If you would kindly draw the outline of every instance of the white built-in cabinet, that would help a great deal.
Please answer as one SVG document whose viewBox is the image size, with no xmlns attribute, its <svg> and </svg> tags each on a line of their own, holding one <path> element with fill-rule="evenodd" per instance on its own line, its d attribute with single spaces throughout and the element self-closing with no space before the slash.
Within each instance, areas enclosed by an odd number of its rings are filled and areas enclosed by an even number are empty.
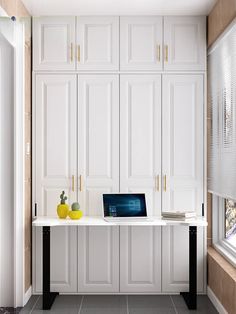
<svg viewBox="0 0 236 314">
<path fill-rule="evenodd" d="M 163 40 L 164 60 L 164 70 L 177 71 L 193 70 L 195 71 L 200 70 L 204 71 L 206 67 L 206 18 L 201 16 L 191 17 L 175 17 L 172 16 L 164 18 L 164 36 Z"/>
<path fill-rule="evenodd" d="M 42 70 L 56 71 L 61 70 L 75 70 L 74 48 L 75 36 L 75 17 L 42 17 L 38 18 L 34 18 L 33 23 L 33 68 L 35 71 Z"/>
<path fill-rule="evenodd" d="M 162 46 L 163 22 L 162 17 L 155 17 L 157 16 L 149 17 L 132 17 L 120 17 L 120 70 L 149 70 L 153 71 L 158 70 L 162 70 L 162 64 L 163 66 L 162 57 Z"/>
<path fill-rule="evenodd" d="M 186 210 L 194 210 L 201 216 L 204 192 L 203 194 L 204 161 L 203 144 L 203 122 L 204 101 L 203 98 L 203 75 L 175 75 L 164 75 L 162 93 L 163 100 L 162 113 L 162 161 L 163 183 L 162 206 L 163 210 L 171 211 Z"/>
<path fill-rule="evenodd" d="M 161 75 L 120 75 L 120 192 L 124 193 L 141 192 L 145 191 L 148 215 L 161 215 L 161 151 L 160 147 L 161 143 Z M 161 256 L 160 252 L 161 244 L 161 228 L 157 227 L 141 227 L 121 227 L 120 232 L 120 290 L 123 292 L 144 292 L 161 291 Z"/>
<path fill-rule="evenodd" d="M 78 228 L 78 291 L 86 293 L 100 293 L 119 292 L 119 263 L 119 226 L 111 227 L 99 227 L 86 227 Z"/>
<path fill-rule="evenodd" d="M 97 71 L 112 70 L 119 70 L 119 17 L 106 16 L 106 17 L 94 17 L 78 17 L 77 22 L 76 53 L 77 57 L 76 62 L 78 70 L 93 70 Z"/>
<path fill-rule="evenodd" d="M 56 209 L 61 191 L 65 190 L 69 202 L 71 203 L 77 199 L 77 192 L 72 190 L 72 175 L 76 175 L 77 167 L 77 154 L 76 149 L 77 145 L 76 124 L 77 105 L 76 96 L 76 75 L 36 75 L 35 93 L 36 99 L 34 110 L 35 140 L 37 144 L 35 147 L 35 198 L 37 205 L 37 214 L 50 216 L 55 215 Z M 77 270 L 77 266 L 75 262 L 77 255 L 77 231 L 76 227 L 60 227 L 51 229 L 51 288 L 56 291 L 63 292 L 77 292 L 77 282 L 76 278 Z M 42 235 L 41 228 L 35 228 L 35 234 L 34 245 L 35 257 L 34 288 L 36 293 L 41 291 L 42 281 Z"/>
<path fill-rule="evenodd" d="M 48 70 L 52 71 L 65 70 L 104 70 L 119 70 L 119 17 L 93 17 L 81 17 L 77 18 L 73 17 L 35 17 L 33 21 L 33 35 L 34 39 L 33 52 L 33 65 L 35 71 Z"/>
<path fill-rule="evenodd" d="M 119 192 L 119 75 L 81 75 L 78 78 L 78 155 L 79 187 L 79 198 L 82 208 L 86 215 L 94 216 L 95 215 L 103 215 L 103 205 L 101 197 L 102 193 L 115 193 Z"/>
<path fill-rule="evenodd" d="M 122 193 L 135 192 L 145 192 L 148 211 L 148 215 L 161 215 L 161 75 L 121 75 L 120 78 L 120 190 Z"/>
<path fill-rule="evenodd" d="M 188 248 L 189 244 L 189 228 L 181 226 L 170 226 L 162 228 L 162 293 L 177 293 L 181 291 L 188 291 L 189 287 L 189 271 L 188 273 L 189 265 L 189 252 Z M 197 289 L 199 293 L 204 292 L 204 262 L 205 256 L 204 249 L 205 243 L 204 236 L 205 238 L 204 228 L 198 226 L 197 241 Z"/>
<path fill-rule="evenodd" d="M 142 293 L 161 292 L 161 280 L 162 276 L 161 255 L 161 227 L 142 227 L 128 226 L 130 227 L 121 226 L 120 229 L 120 292 L 134 292 Z"/>
<path fill-rule="evenodd" d="M 97 17 L 87 17 L 36 17 L 33 21 L 33 35 L 34 39 L 33 52 L 33 65 L 35 71 L 43 71 L 47 70 L 52 71 L 66 70 L 97 71 L 127 71 L 159 71 L 163 70 L 170 71 L 204 71 L 206 66 L 206 27 L 205 17 L 200 16 L 192 17 L 172 17 L 151 16 L 141 17 L 137 16 L 127 17 L 115 17 L 111 16 Z"/>
<path fill-rule="evenodd" d="M 205 53 L 205 17 L 112 17 L 85 17 L 38 17 L 33 20 L 34 59 L 33 64 L 35 73 L 34 80 L 34 162 L 33 205 L 37 203 L 37 215 L 55 215 L 60 193 L 63 189 L 67 193 L 69 204 L 78 200 L 85 215 L 103 215 L 102 193 L 145 192 L 149 215 L 161 215 L 162 210 L 194 210 L 201 216 L 204 201 L 204 89 Z M 51 245 L 51 290 L 69 293 L 166 293 L 185 291 L 188 287 L 188 229 L 181 227 L 115 227 L 62 227 L 52 228 Z M 42 242 L 41 228 L 36 228 L 33 233 L 33 286 L 36 293 L 41 292 Z M 205 286 L 204 278 L 205 230 L 200 228 L 198 235 L 198 292 L 204 292 Z"/>
</svg>

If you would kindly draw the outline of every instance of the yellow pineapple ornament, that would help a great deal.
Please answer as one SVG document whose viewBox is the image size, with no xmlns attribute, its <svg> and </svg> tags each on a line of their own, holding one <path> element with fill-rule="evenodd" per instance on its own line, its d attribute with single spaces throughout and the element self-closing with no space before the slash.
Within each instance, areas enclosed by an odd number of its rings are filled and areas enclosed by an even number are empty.
<svg viewBox="0 0 236 314">
<path fill-rule="evenodd" d="M 65 191 L 62 191 L 62 194 L 60 196 L 61 201 L 59 205 L 57 207 L 57 213 L 59 217 L 59 218 L 64 219 L 68 216 L 69 210 L 69 206 L 70 205 L 66 204 L 67 196 L 65 195 Z"/>
</svg>

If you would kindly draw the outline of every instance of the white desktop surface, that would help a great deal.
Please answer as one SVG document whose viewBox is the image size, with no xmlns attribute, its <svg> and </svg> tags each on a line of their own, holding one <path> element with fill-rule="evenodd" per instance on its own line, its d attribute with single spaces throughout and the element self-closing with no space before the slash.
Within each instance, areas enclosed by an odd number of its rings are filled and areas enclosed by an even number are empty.
<svg viewBox="0 0 236 314">
<path fill-rule="evenodd" d="M 190 226 L 201 226 L 206 227 L 208 224 L 204 217 L 197 217 L 194 219 L 184 221 L 172 220 L 166 220 L 159 217 L 149 217 L 153 221 L 142 221 L 144 220 L 136 221 L 121 221 L 113 222 L 115 221 L 109 222 L 105 221 L 102 216 L 85 216 L 78 220 L 73 220 L 69 218 L 63 219 L 56 217 L 43 216 L 39 216 L 33 219 L 32 225 L 36 227 L 49 226 L 51 227 L 56 226 L 169 226 L 173 225 Z"/>
</svg>

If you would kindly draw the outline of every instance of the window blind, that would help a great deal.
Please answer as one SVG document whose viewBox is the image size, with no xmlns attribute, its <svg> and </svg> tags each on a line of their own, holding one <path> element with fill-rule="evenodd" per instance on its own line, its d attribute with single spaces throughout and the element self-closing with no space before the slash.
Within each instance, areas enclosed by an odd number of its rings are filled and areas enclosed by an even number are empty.
<svg viewBox="0 0 236 314">
<path fill-rule="evenodd" d="M 209 86 L 208 103 L 209 108 L 208 117 L 208 130 L 209 134 L 208 153 L 208 191 L 219 196 L 236 200 L 236 24 L 234 23 L 224 36 L 219 40 L 217 44 L 210 52 L 208 56 L 208 88 Z"/>
</svg>

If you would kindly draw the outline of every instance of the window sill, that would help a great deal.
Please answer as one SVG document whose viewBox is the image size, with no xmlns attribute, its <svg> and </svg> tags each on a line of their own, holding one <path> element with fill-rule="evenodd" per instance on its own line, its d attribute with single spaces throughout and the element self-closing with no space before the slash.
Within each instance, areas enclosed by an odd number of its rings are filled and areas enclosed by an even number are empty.
<svg viewBox="0 0 236 314">
<path fill-rule="evenodd" d="M 219 262 L 220 265 L 222 262 L 226 263 L 230 266 L 234 268 L 234 272 L 235 271 L 236 265 L 236 259 L 234 255 L 230 254 L 230 252 L 221 245 L 218 243 L 212 245 L 212 247 L 208 248 L 208 254 L 209 254 Z M 236 277 L 236 274 L 235 275 Z"/>
</svg>

